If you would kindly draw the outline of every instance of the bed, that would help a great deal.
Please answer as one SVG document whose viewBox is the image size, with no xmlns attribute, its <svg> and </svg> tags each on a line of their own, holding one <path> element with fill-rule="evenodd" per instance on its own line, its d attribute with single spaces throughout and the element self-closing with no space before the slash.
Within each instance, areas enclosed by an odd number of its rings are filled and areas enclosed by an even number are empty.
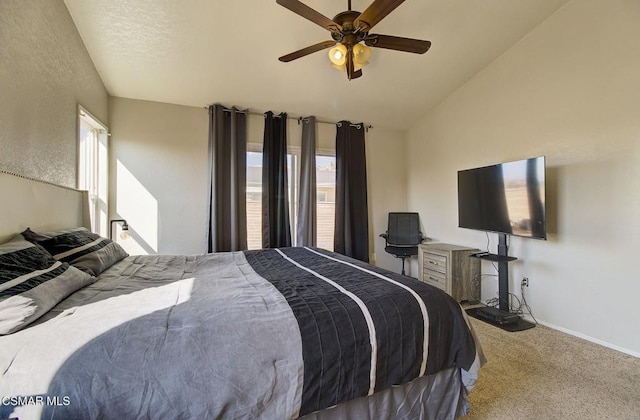
<svg viewBox="0 0 640 420">
<path fill-rule="evenodd" d="M 44 309 L 22 326 L 2 319 L 4 297 L 0 297 L 0 418 L 202 418 L 329 419 L 333 418 L 406 419 L 456 418 L 469 412 L 466 397 L 474 386 L 484 356 L 461 307 L 448 295 L 428 285 L 322 249 L 301 247 L 198 255 L 158 255 L 128 256 L 114 243 L 75 226 L 86 225 L 84 194 L 0 173 L 0 191 L 24 196 L 24 191 L 47 190 L 47 211 L 29 204 L 43 195 L 36 191 L 11 214 L 2 213 L 0 260 L 12 249 L 39 255 L 65 273 L 42 284 L 73 285 L 73 291 L 51 303 L 50 295 L 67 293 L 54 288 L 44 296 L 35 296 L 37 287 L 25 292 Z M 87 258 L 81 258 L 64 247 L 72 242 Z M 65 209 L 55 209 L 59 200 Z"/>
</svg>

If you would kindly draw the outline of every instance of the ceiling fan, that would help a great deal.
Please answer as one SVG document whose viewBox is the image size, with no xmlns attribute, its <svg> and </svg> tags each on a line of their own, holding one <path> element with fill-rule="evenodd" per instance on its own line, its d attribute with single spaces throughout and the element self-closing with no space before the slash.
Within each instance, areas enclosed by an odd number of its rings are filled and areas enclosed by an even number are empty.
<svg viewBox="0 0 640 420">
<path fill-rule="evenodd" d="M 374 26 L 401 4 L 405 0 L 374 0 L 363 13 L 351 10 L 351 0 L 348 0 L 348 10 L 337 14 L 332 20 L 297 0 L 276 0 L 276 3 L 307 19 L 331 32 L 332 39 L 315 44 L 283 56 L 278 59 L 283 62 L 288 62 L 331 47 L 329 55 L 334 67 L 345 71 L 349 80 L 362 76 L 362 67 L 367 64 L 371 51 L 369 47 L 374 47 L 414 53 L 423 54 L 430 48 L 432 42 L 423 40 L 368 33 Z"/>
</svg>

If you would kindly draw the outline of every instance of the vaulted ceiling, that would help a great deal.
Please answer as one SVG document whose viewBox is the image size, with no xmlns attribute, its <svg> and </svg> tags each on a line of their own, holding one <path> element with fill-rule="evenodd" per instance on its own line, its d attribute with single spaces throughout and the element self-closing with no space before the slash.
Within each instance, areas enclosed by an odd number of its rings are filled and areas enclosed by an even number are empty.
<svg viewBox="0 0 640 420">
<path fill-rule="evenodd" d="M 64 0 L 109 94 L 115 96 L 193 106 L 203 106 L 213 103 L 238 106 L 261 112 L 269 110 L 297 115 L 314 115 L 325 120 L 347 119 L 395 129 L 407 128 L 530 32 L 563 5 L 568 0 L 407 0 L 375 27 L 374 33 L 430 40 L 433 46 L 424 56 L 375 48 L 362 77 L 348 82 L 345 74 L 331 67 L 325 50 L 288 63 L 278 62 L 278 57 L 318 42 L 331 39 L 329 32 L 269 0 Z M 347 0 L 302 0 L 309 6 L 330 18 L 347 8 Z M 372 0 L 352 0 L 352 8 L 363 12 Z"/>
</svg>

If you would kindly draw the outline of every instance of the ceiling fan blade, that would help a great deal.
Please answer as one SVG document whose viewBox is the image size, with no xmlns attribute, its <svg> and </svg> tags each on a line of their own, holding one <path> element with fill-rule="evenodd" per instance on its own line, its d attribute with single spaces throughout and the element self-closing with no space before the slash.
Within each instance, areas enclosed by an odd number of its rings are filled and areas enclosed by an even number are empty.
<svg viewBox="0 0 640 420">
<path fill-rule="evenodd" d="M 328 30 L 332 32 L 338 32 L 342 30 L 341 26 L 332 20 L 306 5 L 297 0 L 276 0 L 276 3 L 305 18 Z"/>
<path fill-rule="evenodd" d="M 375 47 L 420 54 L 426 53 L 429 49 L 431 45 L 430 41 L 399 37 L 385 35 L 371 34 L 365 38 L 365 44 L 371 47 Z"/>
<path fill-rule="evenodd" d="M 360 32 L 367 32 L 397 7 L 405 1 L 403 0 L 374 0 L 365 11 L 361 13 L 359 17 L 354 21 L 354 25 Z"/>
<path fill-rule="evenodd" d="M 280 61 L 285 62 L 289 62 L 294 60 L 324 49 L 334 46 L 336 43 L 336 41 L 325 41 L 318 43 L 296 51 L 289 54 L 283 56 L 279 58 Z"/>
</svg>

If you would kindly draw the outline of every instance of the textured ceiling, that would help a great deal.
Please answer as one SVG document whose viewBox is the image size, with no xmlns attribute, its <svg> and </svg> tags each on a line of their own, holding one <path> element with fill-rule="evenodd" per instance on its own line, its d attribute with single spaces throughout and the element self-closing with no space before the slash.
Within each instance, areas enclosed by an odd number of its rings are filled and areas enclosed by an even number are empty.
<svg viewBox="0 0 640 420">
<path fill-rule="evenodd" d="M 407 0 L 375 27 L 373 33 L 432 40 L 432 47 L 424 56 L 374 48 L 369 67 L 365 67 L 361 78 L 349 82 L 344 74 L 330 67 L 326 51 L 321 51 L 289 63 L 278 62 L 277 57 L 330 38 L 329 32 L 269 0 L 64 0 L 109 94 L 115 96 L 193 106 L 221 103 L 263 112 L 269 110 L 297 115 L 314 115 L 323 120 L 347 119 L 390 128 L 405 129 L 516 43 L 564 4 L 568 0 Z M 347 9 L 347 0 L 305 0 L 306 4 L 329 17 Z M 352 0 L 353 9 L 363 11 L 371 0 Z"/>
</svg>

